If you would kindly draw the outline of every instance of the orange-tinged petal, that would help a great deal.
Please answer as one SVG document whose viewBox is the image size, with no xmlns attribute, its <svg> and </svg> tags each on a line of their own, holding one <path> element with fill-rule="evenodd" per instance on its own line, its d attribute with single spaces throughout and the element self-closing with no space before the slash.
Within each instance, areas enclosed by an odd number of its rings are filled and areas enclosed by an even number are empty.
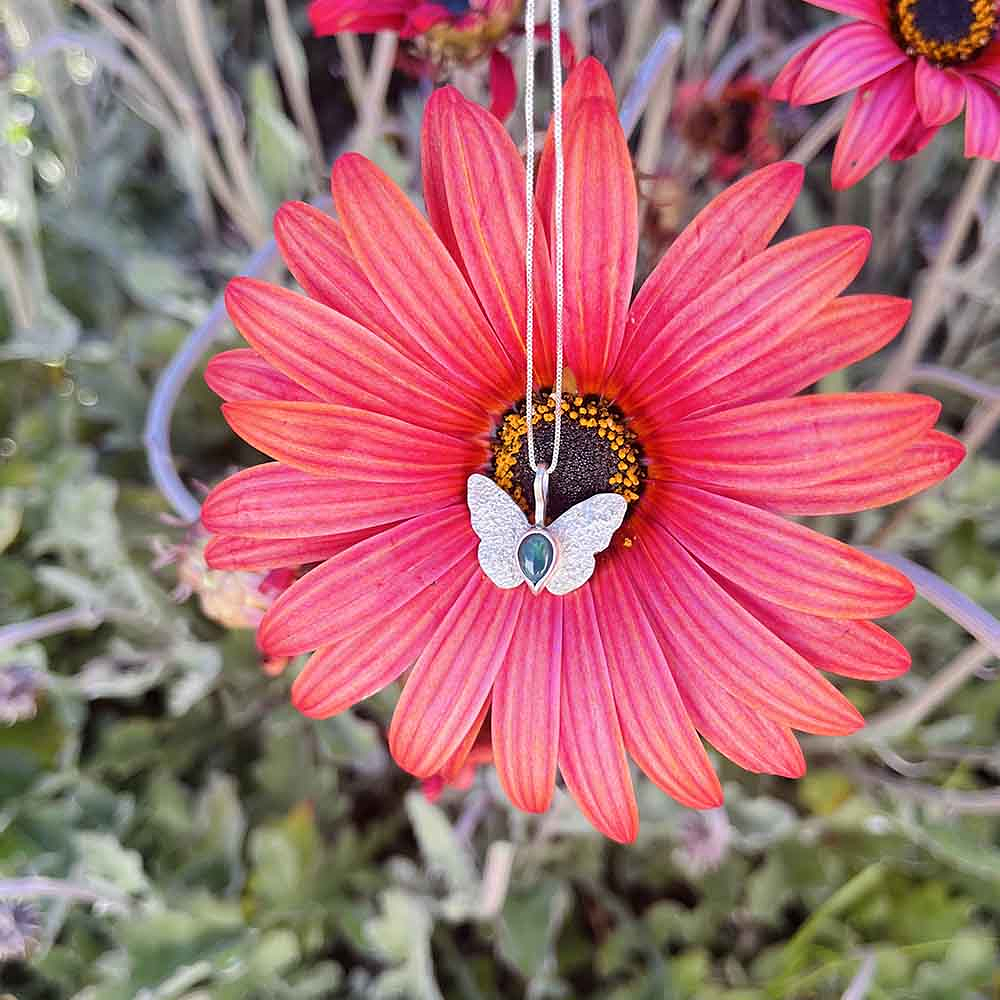
<svg viewBox="0 0 1000 1000">
<path fill-rule="evenodd" d="M 457 751 L 490 694 L 514 634 L 517 620 L 528 589 L 501 590 L 480 572 L 473 577 L 452 604 L 417 661 L 397 705 L 389 731 L 389 744 L 393 757 L 403 769 L 419 777 L 428 777 L 439 771 Z"/>
<path fill-rule="evenodd" d="M 230 281 L 225 294 L 227 310 L 238 330 L 267 362 L 318 398 L 403 419 L 418 426 L 465 435 L 487 434 L 490 428 L 489 414 L 471 404 L 466 391 L 417 363 L 370 330 L 328 307 L 282 288 L 252 279 L 243 278 Z"/>
<path fill-rule="evenodd" d="M 265 616 L 258 630 L 258 644 L 268 656 L 289 656 L 317 648 L 380 621 L 387 621 L 421 592 L 455 569 L 475 546 L 476 538 L 469 526 L 467 509 L 464 504 L 415 518 L 361 542 L 335 556 L 297 581 L 277 599 Z"/>
<path fill-rule="evenodd" d="M 496 679 L 493 696 L 492 737 L 494 760 L 500 782 L 511 801 L 520 809 L 530 812 L 544 812 L 550 805 L 555 781 L 559 740 L 563 618 L 562 599 L 544 592 L 525 600 L 505 662 Z"/>
<path fill-rule="evenodd" d="M 492 746 L 487 743 L 488 750 L 483 751 L 483 745 L 479 740 L 486 718 L 492 706 L 492 696 L 488 695 L 466 734 L 456 750 L 442 766 L 439 773 L 441 778 L 445 783 L 455 785 L 462 788 L 469 788 L 474 778 L 476 763 L 485 763 L 492 759 Z"/>
<path fill-rule="evenodd" d="M 343 711 L 391 683 L 415 662 L 439 626 L 440 621 L 471 579 L 479 572 L 475 554 L 469 553 L 434 585 L 426 588 L 391 615 L 378 617 L 374 622 L 321 648 L 311 656 L 292 687 L 292 702 L 299 711 L 313 718 L 327 718 Z"/>
<path fill-rule="evenodd" d="M 603 635 L 615 700 L 626 748 L 644 772 L 664 791 L 688 807 L 703 809 L 722 805 L 722 788 L 679 695 L 669 663 L 645 614 L 634 582 L 637 574 L 645 583 L 646 577 L 627 552 L 609 554 L 591 584 L 600 621 L 607 622 Z"/>
<path fill-rule="evenodd" d="M 332 171 L 332 190 L 338 213 L 356 259 L 387 306 L 408 329 L 427 366 L 466 387 L 476 402 L 508 406 L 523 378 L 523 372 L 504 351 L 458 267 L 432 229 L 408 199 L 385 173 L 359 154 L 346 154 L 337 160 Z"/>
<path fill-rule="evenodd" d="M 375 488 L 363 478 L 348 482 L 315 476 L 279 463 L 266 463 L 231 475 L 209 493 L 202 507 L 202 522 L 211 533 L 266 539 L 311 538 L 345 533 L 391 524 L 453 505 L 457 501 L 455 484 L 446 480 L 433 484 L 425 484 L 420 490 Z"/>
<path fill-rule="evenodd" d="M 218 354 L 206 366 L 205 379 L 210 388 L 226 401 L 261 399 L 303 401 L 319 401 L 317 396 L 277 370 L 253 350 L 245 349 L 235 349 Z"/>
<path fill-rule="evenodd" d="M 686 419 L 659 433 L 650 451 L 651 471 L 658 478 L 680 479 L 735 491 L 765 505 L 774 492 L 779 496 L 791 486 L 798 490 L 833 479 L 852 478 L 890 460 L 931 429 L 941 412 L 941 403 L 928 396 L 898 393 L 855 393 L 814 395 L 755 403 L 705 416 Z"/>
<path fill-rule="evenodd" d="M 821 617 L 856 619 L 878 618 L 900 610 L 912 601 L 915 591 L 909 580 L 900 572 L 838 541 L 753 506 L 691 486 L 671 483 L 658 498 L 655 514 L 692 555 L 722 576 L 774 603 Z"/>
<path fill-rule="evenodd" d="M 263 539 L 229 535 L 219 535 L 211 539 L 206 546 L 204 556 L 207 565 L 213 570 L 228 570 L 261 571 L 282 568 L 290 568 L 323 561 L 380 530 L 376 527 L 342 534 L 317 536 L 305 538 L 267 538 Z"/>
<path fill-rule="evenodd" d="M 426 481 L 449 481 L 462 489 L 469 474 L 484 463 L 489 452 L 485 441 L 465 441 L 451 435 L 426 429 L 385 415 L 335 404 L 267 401 L 242 401 L 223 404 L 222 413 L 234 431 L 250 444 L 279 461 L 316 476 L 338 477 L 340 481 L 367 481 L 373 484 L 393 483 L 407 489 Z"/>
<path fill-rule="evenodd" d="M 615 624 L 599 622 L 590 589 L 583 587 L 561 598 L 564 604 L 564 627 L 559 759 L 559 768 L 570 792 L 587 819 L 600 831 L 612 839 L 622 843 L 632 842 L 638 834 L 638 813 L 602 638 L 602 630 Z"/>
</svg>

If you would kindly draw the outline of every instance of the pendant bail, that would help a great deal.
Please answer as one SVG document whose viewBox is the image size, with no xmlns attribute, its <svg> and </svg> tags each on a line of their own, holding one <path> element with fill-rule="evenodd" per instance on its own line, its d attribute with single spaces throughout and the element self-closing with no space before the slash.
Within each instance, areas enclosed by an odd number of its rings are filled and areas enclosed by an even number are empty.
<svg viewBox="0 0 1000 1000">
<path fill-rule="evenodd" d="M 545 527 L 545 512 L 549 481 L 549 469 L 545 463 L 539 463 L 536 468 L 534 484 L 535 507 L 534 511 L 535 517 L 535 525 L 539 527 Z"/>
</svg>

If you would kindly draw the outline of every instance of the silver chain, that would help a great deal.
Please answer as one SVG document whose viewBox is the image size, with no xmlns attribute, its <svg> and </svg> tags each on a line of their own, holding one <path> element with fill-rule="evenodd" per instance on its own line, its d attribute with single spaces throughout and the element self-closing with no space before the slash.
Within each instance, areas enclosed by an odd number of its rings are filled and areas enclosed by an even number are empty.
<svg viewBox="0 0 1000 1000">
<path fill-rule="evenodd" d="M 564 172 L 562 86 L 562 69 L 560 47 L 560 0 L 552 0 L 550 21 L 553 100 L 552 120 L 555 160 L 554 211 L 554 235 L 556 362 L 555 384 L 552 396 L 555 409 L 553 447 L 551 459 L 547 470 L 550 475 L 556 469 L 560 450 L 563 376 L 564 240 L 563 226 Z M 528 458 L 532 470 L 538 471 L 533 430 L 534 408 L 533 398 L 534 270 L 535 222 L 534 189 L 535 133 L 534 115 L 535 93 L 535 40 L 536 0 L 525 0 L 526 63 L 525 100 L 526 135 L 526 242 L 525 249 L 526 271 L 526 407 Z"/>
</svg>

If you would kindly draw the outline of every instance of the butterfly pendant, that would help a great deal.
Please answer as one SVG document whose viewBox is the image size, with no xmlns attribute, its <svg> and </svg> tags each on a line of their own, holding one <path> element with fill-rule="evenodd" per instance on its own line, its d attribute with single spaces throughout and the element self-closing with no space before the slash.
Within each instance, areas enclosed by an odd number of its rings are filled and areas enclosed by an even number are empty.
<svg viewBox="0 0 1000 1000">
<path fill-rule="evenodd" d="M 467 492 L 472 526 L 480 541 L 478 556 L 481 567 L 490 580 L 501 589 L 512 589 L 525 582 L 535 595 L 544 589 L 555 595 L 564 595 L 583 585 L 595 571 L 595 554 L 606 549 L 623 520 L 628 506 L 624 497 L 614 493 L 598 494 L 572 507 L 548 526 L 544 524 L 548 476 L 545 466 L 539 466 L 535 482 L 535 522 L 533 526 L 512 498 L 490 478 L 476 473 L 469 478 Z"/>
</svg>

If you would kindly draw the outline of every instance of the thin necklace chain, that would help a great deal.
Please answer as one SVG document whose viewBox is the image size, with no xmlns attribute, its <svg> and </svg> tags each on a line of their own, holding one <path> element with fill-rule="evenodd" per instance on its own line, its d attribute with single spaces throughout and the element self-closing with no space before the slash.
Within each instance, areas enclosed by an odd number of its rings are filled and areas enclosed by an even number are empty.
<svg viewBox="0 0 1000 1000">
<path fill-rule="evenodd" d="M 558 463 L 561 437 L 563 370 L 564 238 L 563 228 L 564 172 L 562 85 L 562 69 L 560 47 L 560 0 L 552 0 L 550 22 L 553 101 L 552 121 L 555 161 L 554 210 L 555 323 L 556 331 L 556 369 L 553 399 L 555 412 L 552 456 L 547 468 L 549 474 L 554 472 Z M 533 430 L 534 408 L 533 396 L 534 388 L 533 372 L 535 208 L 534 199 L 535 137 L 534 109 L 535 99 L 535 40 L 536 0 L 526 0 L 525 11 L 526 57 L 525 104 L 526 132 L 526 342 L 526 410 L 528 457 L 531 470 L 538 471 Z"/>
</svg>

